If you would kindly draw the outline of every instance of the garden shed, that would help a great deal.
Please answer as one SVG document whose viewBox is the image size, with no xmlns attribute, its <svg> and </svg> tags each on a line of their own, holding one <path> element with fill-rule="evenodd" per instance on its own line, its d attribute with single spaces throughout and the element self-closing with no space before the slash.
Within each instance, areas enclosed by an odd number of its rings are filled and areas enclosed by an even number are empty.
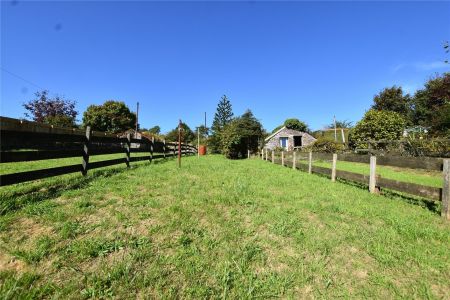
<svg viewBox="0 0 450 300">
<path fill-rule="evenodd" d="M 265 149 L 273 150 L 277 148 L 282 148 L 287 151 L 291 151 L 295 149 L 299 149 L 303 147 L 308 146 L 315 142 L 317 140 L 312 136 L 305 132 L 299 131 L 292 129 L 287 128 L 284 126 L 278 130 L 274 133 L 265 139 Z"/>
</svg>

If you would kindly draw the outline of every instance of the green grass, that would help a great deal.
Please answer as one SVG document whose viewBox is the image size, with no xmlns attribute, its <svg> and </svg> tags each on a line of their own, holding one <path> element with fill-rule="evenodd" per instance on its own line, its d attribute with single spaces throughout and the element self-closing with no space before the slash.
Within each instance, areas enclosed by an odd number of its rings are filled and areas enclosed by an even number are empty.
<svg viewBox="0 0 450 300">
<path fill-rule="evenodd" d="M 360 188 L 265 162 L 256 159 L 233 161 L 217 156 L 183 158 L 183 166 L 178 170 L 175 159 L 151 164 L 144 162 L 129 170 L 119 167 L 99 171 L 84 178 L 79 175 L 72 175 L 0 189 L 3 213 L 0 217 L 0 298 L 8 299 L 23 298 L 275 298 L 420 298 L 445 299 L 450 293 L 450 225 L 434 212 L 406 202 L 372 194 Z M 13 199 L 16 205 L 5 205 Z"/>
</svg>

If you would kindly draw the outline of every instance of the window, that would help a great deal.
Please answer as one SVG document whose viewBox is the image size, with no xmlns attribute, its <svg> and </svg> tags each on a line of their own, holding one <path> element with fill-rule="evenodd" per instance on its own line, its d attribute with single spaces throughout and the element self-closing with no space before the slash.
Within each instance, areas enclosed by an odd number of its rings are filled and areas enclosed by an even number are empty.
<svg viewBox="0 0 450 300">
<path fill-rule="evenodd" d="M 302 136 L 294 136 L 294 147 L 301 147 L 302 145 Z"/>
<path fill-rule="evenodd" d="M 288 142 L 288 137 L 280 137 L 280 147 L 285 148 L 287 148 Z"/>
</svg>

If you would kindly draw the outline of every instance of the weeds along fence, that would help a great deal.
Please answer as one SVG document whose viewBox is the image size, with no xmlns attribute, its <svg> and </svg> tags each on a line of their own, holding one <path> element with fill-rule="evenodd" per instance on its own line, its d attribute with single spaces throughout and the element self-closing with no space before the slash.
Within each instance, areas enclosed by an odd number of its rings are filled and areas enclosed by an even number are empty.
<svg viewBox="0 0 450 300">
<path fill-rule="evenodd" d="M 450 219 L 450 159 L 426 157 L 416 158 L 411 157 L 389 156 L 362 155 L 352 154 L 341 154 L 286 151 L 286 152 L 269 151 L 265 149 L 259 153 L 260 158 L 267 161 L 311 173 L 316 173 L 330 177 L 333 182 L 338 178 L 366 185 L 368 186 L 371 193 L 378 193 L 383 189 L 391 190 L 416 196 L 434 201 L 438 201 L 442 202 L 441 214 L 445 219 Z M 440 188 L 383 178 L 375 172 L 377 165 L 392 166 L 402 168 L 442 171 L 443 179 L 443 186 Z M 346 171 L 336 169 L 337 160 L 341 161 L 370 164 L 368 175 Z M 317 161 L 326 161 L 331 162 L 331 168 L 316 166 L 313 163 Z"/>
<path fill-rule="evenodd" d="M 0 117 L 0 163 L 21 162 L 66 158 L 80 157 L 80 163 L 43 169 L 0 175 L 0 187 L 18 183 L 78 172 L 86 176 L 88 170 L 120 164 L 130 167 L 130 163 L 145 160 L 151 161 L 155 159 L 172 157 L 178 155 L 178 144 L 157 141 L 143 137 L 139 139 L 135 138 L 129 133 L 122 137 L 117 135 L 93 131 L 89 127 L 85 130 L 65 128 L 59 128 L 43 124 L 4 117 Z M 124 153 L 124 157 L 93 162 L 88 161 L 92 155 Z M 196 153 L 197 149 L 193 145 L 181 144 L 181 155 L 190 155 Z M 133 157 L 131 153 L 149 153 L 146 155 Z"/>
</svg>

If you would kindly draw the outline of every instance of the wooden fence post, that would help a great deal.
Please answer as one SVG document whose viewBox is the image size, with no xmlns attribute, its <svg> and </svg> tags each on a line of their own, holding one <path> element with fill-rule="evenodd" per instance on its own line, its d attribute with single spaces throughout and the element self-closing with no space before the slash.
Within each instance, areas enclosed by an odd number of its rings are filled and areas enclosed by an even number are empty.
<svg viewBox="0 0 450 300">
<path fill-rule="evenodd" d="M 271 153 L 271 158 L 273 164 L 275 161 L 274 155 L 274 151 L 273 149 Z"/>
<path fill-rule="evenodd" d="M 248 158 L 250 158 L 250 150 L 248 150 Z"/>
<path fill-rule="evenodd" d="M 153 136 L 151 140 L 150 153 L 150 161 L 151 163 L 153 159 L 154 145 L 154 138 Z"/>
<path fill-rule="evenodd" d="M 369 183 L 369 192 L 372 193 L 376 193 L 376 156 L 372 155 L 370 157 L 370 164 Z"/>
<path fill-rule="evenodd" d="M 281 165 L 284 166 L 284 151 L 282 151 L 281 154 Z"/>
<path fill-rule="evenodd" d="M 337 155 L 335 152 L 333 155 L 332 162 L 332 166 L 331 181 L 334 182 L 336 181 L 336 167 L 337 159 Z"/>
<path fill-rule="evenodd" d="M 443 180 L 444 178 L 442 193 L 442 205 L 441 216 L 448 220 L 450 220 L 450 159 L 444 159 L 443 162 Z"/>
<path fill-rule="evenodd" d="M 310 151 L 309 154 L 308 170 L 308 173 L 311 174 L 312 172 L 312 151 Z"/>
<path fill-rule="evenodd" d="M 166 158 L 166 142 L 167 141 L 163 140 L 163 154 L 165 160 Z"/>
<path fill-rule="evenodd" d="M 293 163 L 292 168 L 295 169 L 296 169 L 296 151 L 293 151 Z"/>
<path fill-rule="evenodd" d="M 126 151 L 126 163 L 128 169 L 130 166 L 131 147 L 131 134 L 129 133 L 127 134 Z"/>
<path fill-rule="evenodd" d="M 89 162 L 89 148 L 91 133 L 91 128 L 92 127 L 88 126 L 86 128 L 86 139 L 84 143 L 83 150 L 82 170 L 82 175 L 85 176 L 87 175 L 88 168 Z"/>
</svg>

